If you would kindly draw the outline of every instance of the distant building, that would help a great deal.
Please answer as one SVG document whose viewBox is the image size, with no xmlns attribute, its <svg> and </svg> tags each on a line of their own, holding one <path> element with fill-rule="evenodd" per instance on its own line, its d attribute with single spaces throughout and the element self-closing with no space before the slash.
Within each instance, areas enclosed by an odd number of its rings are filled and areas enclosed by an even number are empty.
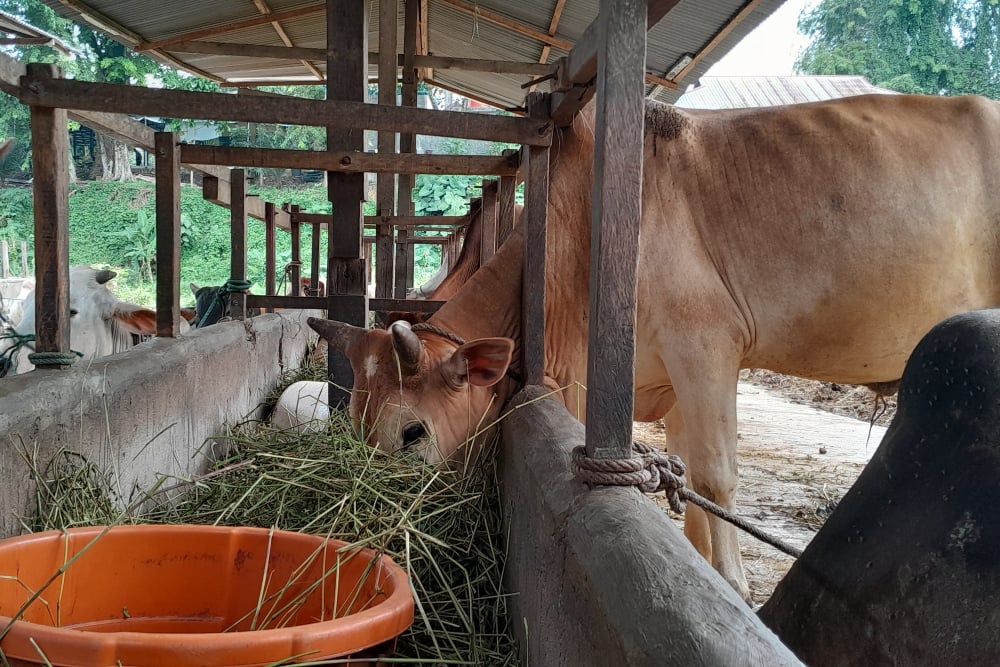
<svg viewBox="0 0 1000 667">
<path fill-rule="evenodd" d="M 679 107 L 693 109 L 727 109 L 772 106 L 819 101 L 868 94 L 899 94 L 894 91 L 872 85 L 864 76 L 749 76 L 745 77 L 705 76 L 697 84 L 682 95 L 675 104 Z"/>
</svg>

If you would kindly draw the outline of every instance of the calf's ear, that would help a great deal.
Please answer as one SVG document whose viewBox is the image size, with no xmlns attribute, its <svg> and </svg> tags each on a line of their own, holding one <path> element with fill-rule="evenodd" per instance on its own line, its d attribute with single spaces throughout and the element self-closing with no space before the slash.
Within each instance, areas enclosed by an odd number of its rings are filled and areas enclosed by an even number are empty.
<svg viewBox="0 0 1000 667">
<path fill-rule="evenodd" d="M 483 338 L 470 341 L 459 347 L 442 366 L 441 371 L 449 384 L 456 387 L 461 387 L 467 384 L 484 387 L 492 386 L 502 379 L 510 364 L 514 345 L 510 338 Z"/>
</svg>

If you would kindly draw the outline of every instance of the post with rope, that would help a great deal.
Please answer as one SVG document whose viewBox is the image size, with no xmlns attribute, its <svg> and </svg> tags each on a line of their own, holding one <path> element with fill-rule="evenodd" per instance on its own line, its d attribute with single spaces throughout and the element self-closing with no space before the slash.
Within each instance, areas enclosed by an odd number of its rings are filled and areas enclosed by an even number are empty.
<svg viewBox="0 0 1000 667">
<path fill-rule="evenodd" d="M 230 171 L 231 183 L 231 264 L 230 279 L 227 284 L 230 288 L 228 294 L 230 318 L 237 320 L 244 320 L 246 313 L 246 293 L 242 290 L 250 288 L 246 277 L 247 236 L 246 191 L 245 169 L 234 169 Z"/>
<path fill-rule="evenodd" d="M 37 369 L 67 368 L 75 358 L 70 349 L 69 298 L 68 153 L 67 110 L 32 105 L 31 116 L 34 211 L 36 298 L 36 329 L 35 352 L 28 357 Z M 27 67 L 27 77 L 34 79 L 45 77 L 53 78 L 61 76 L 59 70 L 51 65 L 30 63 Z"/>
</svg>

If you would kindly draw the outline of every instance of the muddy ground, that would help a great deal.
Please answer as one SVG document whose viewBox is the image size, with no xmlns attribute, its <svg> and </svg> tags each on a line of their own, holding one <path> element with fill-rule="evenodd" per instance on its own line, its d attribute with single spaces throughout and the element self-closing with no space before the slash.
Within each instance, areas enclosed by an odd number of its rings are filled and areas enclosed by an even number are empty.
<svg viewBox="0 0 1000 667">
<path fill-rule="evenodd" d="M 866 388 L 809 381 L 756 370 L 743 372 L 738 395 L 740 488 L 737 499 L 737 512 L 797 547 L 804 547 L 839 501 L 877 447 L 895 410 L 894 396 L 876 406 L 874 394 Z M 794 559 L 748 535 L 740 534 L 741 550 L 755 606 L 765 602 Z M 635 423 L 634 438 L 663 447 L 666 438 L 663 422 Z M 661 495 L 655 502 L 666 507 Z M 684 519 L 674 517 L 681 525 Z M 873 410 L 877 415 L 872 425 Z"/>
</svg>

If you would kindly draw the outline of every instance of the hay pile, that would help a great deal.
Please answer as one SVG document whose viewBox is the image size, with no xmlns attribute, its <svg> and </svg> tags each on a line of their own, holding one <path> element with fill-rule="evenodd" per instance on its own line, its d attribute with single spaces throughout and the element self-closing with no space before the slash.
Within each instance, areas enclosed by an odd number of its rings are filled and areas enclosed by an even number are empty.
<svg viewBox="0 0 1000 667">
<path fill-rule="evenodd" d="M 501 588 L 504 563 L 499 486 L 490 467 L 462 476 L 433 467 L 412 458 L 386 456 L 356 439 L 346 418 L 336 417 L 326 433 L 305 435 L 258 426 L 238 426 L 226 439 L 230 455 L 209 473 L 189 483 L 167 481 L 142 497 L 123 513 L 120 508 L 130 502 L 117 491 L 110 476 L 67 452 L 45 470 L 37 470 L 38 512 L 32 530 L 115 523 L 183 523 L 258 526 L 300 531 L 356 542 L 388 554 L 410 574 L 416 602 L 416 622 L 400 639 L 396 655 L 386 662 L 440 665 L 517 665 L 517 649 L 509 634 L 505 594 Z"/>
</svg>

